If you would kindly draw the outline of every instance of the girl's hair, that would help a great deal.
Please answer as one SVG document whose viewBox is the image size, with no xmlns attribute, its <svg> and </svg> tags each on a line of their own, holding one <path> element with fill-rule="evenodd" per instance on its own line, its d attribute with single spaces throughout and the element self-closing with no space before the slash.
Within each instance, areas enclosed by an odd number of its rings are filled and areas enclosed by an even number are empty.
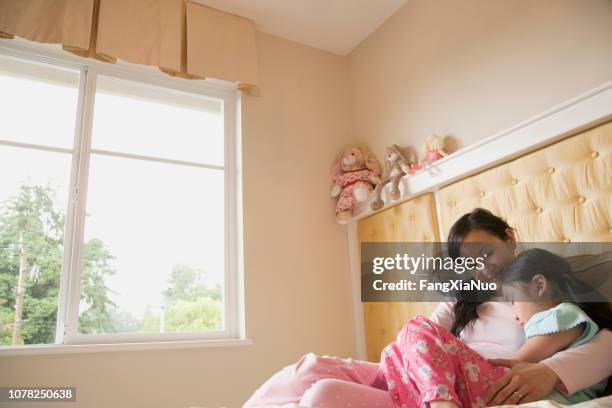
<svg viewBox="0 0 612 408">
<path fill-rule="evenodd" d="M 576 304 L 602 329 L 606 328 L 612 330 L 612 318 L 609 305 L 601 294 L 585 283 L 579 280 L 572 274 L 571 269 L 567 261 L 561 257 L 543 249 L 535 248 L 521 253 L 511 265 L 504 271 L 503 278 L 504 283 L 521 282 L 531 282 L 536 273 L 543 275 L 553 288 L 553 296 L 559 300 Z"/>
<path fill-rule="evenodd" d="M 509 240 L 508 232 L 511 228 L 504 220 L 496 216 L 489 211 L 481 208 L 476 208 L 458 219 L 450 229 L 447 241 L 449 254 L 452 258 L 456 258 L 460 256 L 460 248 L 466 235 L 475 230 L 483 230 L 497 237 L 503 241 Z M 490 299 L 492 295 L 490 292 L 475 293 L 472 291 L 460 291 L 456 293 L 457 301 L 453 308 L 453 324 L 450 331 L 457 337 L 465 327 L 473 323 L 478 317 L 477 309 L 480 304 Z M 477 299 L 480 301 L 473 301 Z"/>
</svg>

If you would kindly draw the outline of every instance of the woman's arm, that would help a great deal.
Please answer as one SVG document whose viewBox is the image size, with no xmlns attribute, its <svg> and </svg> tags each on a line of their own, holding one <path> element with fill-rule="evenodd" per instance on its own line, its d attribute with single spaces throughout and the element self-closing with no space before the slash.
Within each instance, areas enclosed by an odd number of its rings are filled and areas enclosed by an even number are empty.
<svg viewBox="0 0 612 408">
<path fill-rule="evenodd" d="M 488 361 L 492 364 L 509 368 L 509 370 L 489 388 L 484 398 L 487 402 L 487 406 L 495 406 L 505 404 L 512 405 L 536 401 L 540 400 L 549 395 L 558 383 L 559 379 L 555 372 L 544 363 L 532 363 L 514 360 L 497 359 Z"/>
<path fill-rule="evenodd" d="M 440 302 L 430 316 L 430 320 L 446 329 L 446 330 L 450 331 L 454 320 L 452 313 L 454 302 Z"/>
<path fill-rule="evenodd" d="M 492 364 L 506 366 L 511 369 L 490 387 L 485 398 L 490 405 L 513 404 L 518 403 L 516 395 L 512 393 L 520 388 L 526 388 L 530 391 L 525 393 L 526 397 L 519 400 L 521 403 L 539 400 L 550 394 L 554 387 L 570 395 L 580 390 L 591 386 L 603 380 L 612 375 L 612 333 L 608 330 L 602 330 L 587 343 L 571 349 L 556 353 L 551 357 L 535 364 L 513 360 L 491 360 Z"/>
<path fill-rule="evenodd" d="M 612 332 L 604 329 L 588 342 L 578 347 L 560 352 L 542 361 L 545 364 L 556 373 L 562 383 L 557 388 L 570 395 L 580 390 L 593 385 L 612 375 Z"/>
<path fill-rule="evenodd" d="M 536 363 L 552 356 L 558 352 L 566 348 L 580 337 L 584 330 L 584 323 L 570 329 L 559 332 L 531 337 L 525 342 L 513 357 L 514 360 Z"/>
</svg>

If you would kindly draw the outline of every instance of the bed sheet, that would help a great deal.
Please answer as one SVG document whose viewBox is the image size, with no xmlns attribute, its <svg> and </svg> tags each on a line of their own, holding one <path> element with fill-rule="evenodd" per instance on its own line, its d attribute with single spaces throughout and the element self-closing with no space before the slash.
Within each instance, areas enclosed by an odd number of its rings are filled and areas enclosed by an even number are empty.
<svg viewBox="0 0 612 408">
<path fill-rule="evenodd" d="M 497 408 L 513 408 L 517 407 L 530 408 L 562 408 L 569 407 L 568 405 L 564 405 L 551 401 L 537 401 L 535 402 L 518 405 L 503 405 L 495 407 Z M 607 396 L 579 404 L 571 405 L 572 408 L 612 408 L 612 396 Z M 286 404 L 282 405 L 276 405 L 262 406 L 257 408 L 306 408 L 308 407 L 303 407 L 296 404 Z"/>
</svg>

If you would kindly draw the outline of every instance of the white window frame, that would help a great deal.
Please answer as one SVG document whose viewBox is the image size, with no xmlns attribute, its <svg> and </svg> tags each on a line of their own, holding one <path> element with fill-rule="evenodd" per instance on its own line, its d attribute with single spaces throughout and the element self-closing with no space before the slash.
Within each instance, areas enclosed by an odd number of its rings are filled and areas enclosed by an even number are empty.
<svg viewBox="0 0 612 408">
<path fill-rule="evenodd" d="M 66 212 L 66 224 L 61 272 L 55 344 L 47 345 L 0 346 L 0 355 L 21 354 L 17 349 L 31 351 L 35 354 L 65 352 L 70 348 L 74 351 L 98 351 L 136 349 L 153 344 L 155 348 L 166 348 L 204 346 L 231 346 L 251 344 L 250 340 L 245 339 L 242 240 L 242 207 L 240 109 L 241 96 L 234 84 L 210 79 L 195 81 L 171 77 L 152 68 L 128 64 L 109 64 L 90 59 L 79 58 L 63 52 L 58 48 L 35 44 L 20 40 L 0 40 L 0 54 L 80 70 L 80 78 L 70 180 L 70 195 Z M 177 160 L 168 160 L 129 154 L 111 153 L 116 156 L 183 165 L 223 169 L 224 173 L 225 227 L 225 274 L 223 315 L 224 329 L 219 331 L 211 331 L 176 333 L 129 333 L 96 335 L 78 334 L 78 325 L 81 278 L 81 255 L 83 244 L 89 163 L 92 153 L 112 154 L 104 151 L 91 149 L 91 143 L 96 81 L 99 75 L 120 79 L 212 99 L 223 103 L 224 126 L 224 166 L 205 165 Z M 21 143 L 15 143 L 23 147 L 29 147 Z"/>
</svg>

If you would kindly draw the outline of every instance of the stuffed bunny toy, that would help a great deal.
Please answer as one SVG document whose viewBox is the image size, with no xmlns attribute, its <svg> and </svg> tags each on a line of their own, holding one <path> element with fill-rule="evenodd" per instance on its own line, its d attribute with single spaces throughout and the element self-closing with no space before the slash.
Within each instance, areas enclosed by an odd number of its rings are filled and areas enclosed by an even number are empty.
<svg viewBox="0 0 612 408">
<path fill-rule="evenodd" d="M 353 204 L 357 201 L 361 202 L 367 200 L 370 193 L 377 184 L 380 183 L 380 166 L 378 162 L 368 150 L 358 147 L 348 147 L 341 154 L 331 170 L 331 174 L 334 184 L 331 190 L 331 196 L 334 198 L 339 197 L 336 207 L 336 217 L 338 221 L 345 221 L 349 219 L 353 216 Z"/>
<path fill-rule="evenodd" d="M 387 183 L 391 182 L 391 188 L 389 196 L 390 200 L 396 200 L 400 198 L 399 181 L 404 174 L 408 174 L 410 170 L 411 162 L 407 154 L 402 147 L 396 145 L 392 145 L 386 148 L 385 163 L 385 172 L 383 181 L 376 186 L 374 194 L 375 199 L 371 204 L 371 209 L 377 211 L 381 209 L 384 204 L 381 197 L 382 190 Z"/>
</svg>

